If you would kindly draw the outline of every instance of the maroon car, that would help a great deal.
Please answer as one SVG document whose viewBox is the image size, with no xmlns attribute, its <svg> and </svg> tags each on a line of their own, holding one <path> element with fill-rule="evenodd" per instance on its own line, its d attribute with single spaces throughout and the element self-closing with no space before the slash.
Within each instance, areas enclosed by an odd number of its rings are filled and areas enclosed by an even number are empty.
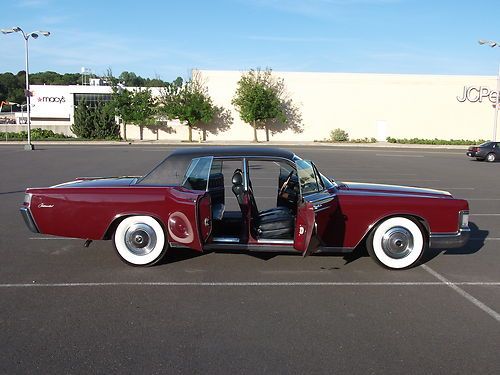
<svg viewBox="0 0 500 375">
<path fill-rule="evenodd" d="M 189 248 L 199 251 L 222 249 L 233 251 L 289 251 L 306 255 L 317 252 L 341 252 L 350 251 L 365 243 L 369 253 L 379 264 L 392 269 L 408 268 L 417 264 L 428 247 L 443 249 L 464 246 L 469 236 L 467 201 L 453 198 L 449 192 L 419 188 L 334 181 L 320 173 L 313 162 L 304 160 L 288 150 L 258 147 L 206 147 L 202 148 L 181 148 L 171 154 L 149 173 L 141 177 L 78 178 L 73 181 L 46 188 L 27 188 L 21 213 L 29 229 L 33 232 L 89 240 L 112 240 L 121 259 L 132 265 L 147 266 L 157 263 L 169 248 Z"/>
</svg>

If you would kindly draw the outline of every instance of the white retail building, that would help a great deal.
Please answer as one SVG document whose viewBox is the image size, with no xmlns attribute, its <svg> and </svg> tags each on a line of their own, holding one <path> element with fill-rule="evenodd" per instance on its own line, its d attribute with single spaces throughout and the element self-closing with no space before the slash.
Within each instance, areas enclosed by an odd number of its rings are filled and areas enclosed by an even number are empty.
<svg viewBox="0 0 500 375">
<path fill-rule="evenodd" d="M 272 72 L 283 79 L 289 95 L 302 111 L 304 131 L 298 135 L 289 130 L 272 136 L 273 141 L 312 141 L 327 138 L 331 129 L 340 128 L 348 132 L 351 138 L 373 137 L 382 141 L 388 136 L 399 138 L 492 139 L 494 104 L 496 100 L 496 76 L 414 75 L 289 72 L 288 72 Z M 70 134 L 70 127 L 73 122 L 75 105 L 84 96 L 88 102 L 108 99 L 111 92 L 110 86 L 90 85 L 61 86 L 51 85 L 32 85 L 32 127 L 50 128 L 56 132 Z M 208 140 L 226 140 L 237 141 L 254 139 L 251 126 L 243 122 L 231 103 L 241 71 L 216 71 L 200 70 L 214 103 L 231 110 L 234 122 L 228 131 L 214 135 L 208 134 Z M 159 131 L 158 139 L 187 140 L 187 128 L 173 121 L 170 132 Z M 127 125 L 127 135 L 129 139 L 139 139 L 139 126 Z M 158 135 L 149 129 L 142 129 L 143 139 L 156 139 Z M 22 114 L 18 114 L 18 123 L 22 123 Z M 258 139 L 264 140 L 264 134 L 262 130 Z M 156 96 L 159 91 L 156 87 L 153 92 Z M 14 125 L 7 125 L 11 130 Z"/>
</svg>

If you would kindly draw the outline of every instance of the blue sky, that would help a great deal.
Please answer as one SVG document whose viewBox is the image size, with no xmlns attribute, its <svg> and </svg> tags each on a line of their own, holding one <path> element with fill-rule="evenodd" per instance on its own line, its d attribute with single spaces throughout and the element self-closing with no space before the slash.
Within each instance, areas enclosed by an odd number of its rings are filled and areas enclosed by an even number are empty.
<svg viewBox="0 0 500 375">
<path fill-rule="evenodd" d="M 260 0 L 108 1 L 15 0 L 0 7 L 0 28 L 19 26 L 26 31 L 44 29 L 52 32 L 52 36 L 30 41 L 30 71 L 79 72 L 83 65 L 97 74 L 104 74 L 109 66 L 115 75 L 125 70 L 145 76 L 171 80 L 178 76 L 186 77 L 192 68 L 222 70 L 244 70 L 257 67 L 269 67 L 276 71 L 353 72 L 390 73 L 494 75 L 500 62 L 500 48 L 480 47 L 476 41 L 481 38 L 500 41 L 500 0 L 494 0 L 281 0 Z M 21 35 L 0 35 L 0 72 L 24 70 L 24 47 Z"/>
</svg>

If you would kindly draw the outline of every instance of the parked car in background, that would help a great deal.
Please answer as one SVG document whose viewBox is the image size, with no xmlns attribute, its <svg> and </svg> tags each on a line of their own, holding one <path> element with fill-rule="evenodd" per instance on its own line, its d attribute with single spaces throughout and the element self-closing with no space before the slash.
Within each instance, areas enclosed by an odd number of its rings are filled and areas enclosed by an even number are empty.
<svg viewBox="0 0 500 375">
<path fill-rule="evenodd" d="M 477 146 L 470 146 L 465 154 L 470 157 L 474 157 L 478 160 L 481 161 L 485 160 L 489 162 L 493 162 L 500 159 L 500 142 L 495 142 L 489 141 Z"/>
<path fill-rule="evenodd" d="M 428 247 L 442 249 L 464 246 L 471 232 L 468 226 L 469 208 L 467 200 L 456 199 L 448 192 L 421 188 L 336 181 L 323 175 L 312 161 L 303 160 L 291 151 L 261 147 L 206 147 L 202 148 L 181 148 L 172 153 L 150 172 L 142 177 L 82 178 L 50 187 L 27 189 L 21 213 L 29 229 L 34 232 L 89 240 L 112 239 L 118 254 L 126 263 L 137 266 L 153 265 L 160 260 L 169 248 L 189 248 L 199 251 L 222 249 L 228 251 L 286 251 L 306 255 L 317 252 L 349 252 L 361 245 L 366 245 L 369 254 L 382 266 L 392 269 L 408 268 L 417 264 Z M 271 206 L 261 210 L 265 199 L 271 199 Z"/>
</svg>

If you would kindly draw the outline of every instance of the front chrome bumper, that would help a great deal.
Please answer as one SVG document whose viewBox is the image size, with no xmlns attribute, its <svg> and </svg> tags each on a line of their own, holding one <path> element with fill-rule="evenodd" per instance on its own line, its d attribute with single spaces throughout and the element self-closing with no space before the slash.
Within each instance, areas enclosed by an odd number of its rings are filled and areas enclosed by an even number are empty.
<svg viewBox="0 0 500 375">
<path fill-rule="evenodd" d="M 38 229 L 30 211 L 28 207 L 21 207 L 20 210 L 21 215 L 23 218 L 27 227 L 33 232 L 36 233 L 40 233 Z"/>
<path fill-rule="evenodd" d="M 429 240 L 429 248 L 440 248 L 444 249 L 451 248 L 460 248 L 466 244 L 470 237 L 470 228 L 462 228 L 456 233 L 431 233 Z"/>
</svg>

